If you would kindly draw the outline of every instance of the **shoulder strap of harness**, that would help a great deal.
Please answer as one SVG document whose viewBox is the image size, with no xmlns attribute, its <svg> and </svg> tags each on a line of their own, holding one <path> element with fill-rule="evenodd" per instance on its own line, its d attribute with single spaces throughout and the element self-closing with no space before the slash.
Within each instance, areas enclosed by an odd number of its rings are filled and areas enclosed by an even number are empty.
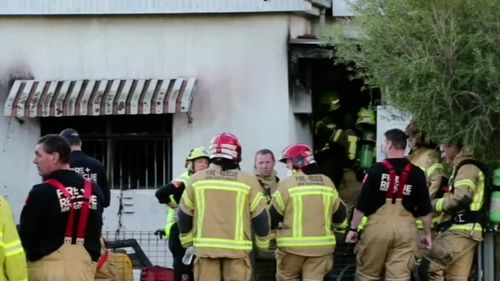
<svg viewBox="0 0 500 281">
<path fill-rule="evenodd" d="M 397 192 L 397 194 L 395 194 L 394 189 L 396 181 L 396 172 L 393 166 L 388 160 L 381 161 L 388 171 L 389 171 L 390 177 L 389 187 L 386 196 L 387 199 L 391 198 L 394 204 L 396 199 L 401 199 L 403 195 L 404 186 L 405 186 L 408 180 L 408 176 L 412 168 L 412 164 L 410 163 L 407 164 L 401 174 L 399 178 L 399 184 Z"/>
<path fill-rule="evenodd" d="M 88 217 L 90 206 L 89 202 L 92 195 L 92 182 L 86 178 L 84 181 L 84 192 L 82 206 L 79 219 L 76 239 L 77 243 L 81 243 L 82 245 L 85 237 L 86 228 L 88 221 Z M 70 212 L 67 223 L 65 233 L 65 242 L 72 243 L 73 237 L 73 233 L 75 217 L 75 212 L 74 197 L 66 189 L 64 185 L 60 182 L 54 179 L 50 179 L 44 182 L 60 191 L 64 195 L 68 201 L 70 205 Z"/>
</svg>

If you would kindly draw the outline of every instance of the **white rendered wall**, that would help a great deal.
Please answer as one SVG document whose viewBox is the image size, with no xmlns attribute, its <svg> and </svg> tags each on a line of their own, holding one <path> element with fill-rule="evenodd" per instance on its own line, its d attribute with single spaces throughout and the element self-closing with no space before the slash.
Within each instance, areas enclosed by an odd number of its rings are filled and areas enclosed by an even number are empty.
<svg viewBox="0 0 500 281">
<path fill-rule="evenodd" d="M 310 140 L 308 126 L 299 125 L 291 112 L 288 93 L 287 38 L 311 31 L 308 22 L 299 16 L 289 15 L 266 15 L 211 16 L 59 17 L 8 17 L 0 18 L 2 44 L 0 48 L 1 79 L 7 80 L 9 76 L 18 75 L 42 80 L 128 78 L 170 78 L 182 76 L 192 76 L 198 78 L 198 87 L 192 108 L 193 124 L 188 124 L 186 114 L 175 114 L 173 128 L 173 176 L 183 171 L 185 154 L 194 146 L 207 145 L 215 134 L 225 131 L 231 132 L 239 137 L 243 146 L 243 170 L 252 171 L 254 151 L 266 147 L 278 154 L 290 142 Z M 34 145 L 40 134 L 37 120 L 27 118 L 22 125 L 12 119 L 1 116 L 0 121 L 0 167 L 2 171 L 0 187 L 4 187 L 3 194 L 9 194 L 17 217 L 30 187 L 39 181 L 35 168 L 31 163 Z M 164 211 L 153 196 L 151 191 L 130 192 L 132 213 L 124 216 L 122 222 L 127 222 L 127 229 L 145 230 L 156 228 L 163 223 Z M 116 224 L 117 203 L 105 211 L 107 230 L 112 230 Z M 8 92 L 5 85 L 0 94 L 2 105 Z M 143 215 L 159 223 L 149 225 Z M 279 174 L 284 177 L 284 168 L 279 164 Z M 116 192 L 113 203 L 119 198 Z"/>
</svg>

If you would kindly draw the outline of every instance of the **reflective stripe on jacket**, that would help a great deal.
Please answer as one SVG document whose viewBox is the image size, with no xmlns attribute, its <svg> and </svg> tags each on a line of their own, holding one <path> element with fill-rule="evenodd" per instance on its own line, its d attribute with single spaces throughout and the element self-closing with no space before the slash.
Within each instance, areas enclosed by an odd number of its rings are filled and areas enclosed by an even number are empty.
<svg viewBox="0 0 500 281">
<path fill-rule="evenodd" d="M 170 203 L 168 208 L 166 221 L 165 230 L 165 238 L 169 237 L 172 226 L 176 223 L 176 209 L 179 203 L 180 202 L 176 202 L 172 195 L 171 197 L 170 195 Z M 183 186 L 186 187 L 190 179 L 190 175 L 189 171 L 185 171 L 174 180 L 174 182 L 181 182 L 185 185 Z"/>
<path fill-rule="evenodd" d="M 8 203 L 4 198 L 0 196 L 0 248 L 0 281 L 6 280 L 7 281 L 22 281 L 27 280 L 27 270 L 25 254 L 14 223 L 12 211 Z"/>
<path fill-rule="evenodd" d="M 191 233 L 182 234 L 180 238 L 183 245 L 188 245 L 191 238 L 198 257 L 221 257 L 236 258 L 245 257 L 252 250 L 252 242 L 251 219 L 267 209 L 266 199 L 262 193 L 260 185 L 254 176 L 237 170 L 230 170 L 222 171 L 218 165 L 211 165 L 207 170 L 196 173 L 192 178 L 183 195 L 180 204 L 182 211 L 193 216 L 193 229 Z M 255 237 L 260 240 L 257 246 L 265 248 L 268 244 L 268 237 Z"/>
<path fill-rule="evenodd" d="M 285 251 L 300 255 L 311 256 L 317 256 L 326 255 L 332 253 L 336 244 L 335 236 L 332 227 L 332 215 L 338 209 L 340 202 L 338 193 L 330 179 L 325 176 L 320 174 L 310 175 L 306 175 L 302 173 L 298 173 L 279 183 L 278 190 L 274 195 L 272 203 L 274 207 L 283 217 L 283 224 L 282 228 L 278 230 L 276 238 L 277 246 L 281 249 Z"/>
</svg>

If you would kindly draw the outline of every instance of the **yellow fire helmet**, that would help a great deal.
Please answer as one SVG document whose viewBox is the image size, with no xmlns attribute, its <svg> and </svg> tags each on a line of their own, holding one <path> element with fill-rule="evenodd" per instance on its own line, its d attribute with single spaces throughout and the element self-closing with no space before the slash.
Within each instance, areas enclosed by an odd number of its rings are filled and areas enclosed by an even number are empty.
<svg viewBox="0 0 500 281">
<path fill-rule="evenodd" d="M 321 106 L 325 108 L 329 112 L 334 111 L 340 108 L 341 107 L 340 98 L 338 94 L 334 91 L 328 91 L 321 94 L 320 102 Z"/>
<path fill-rule="evenodd" d="M 375 113 L 373 110 L 366 108 L 361 108 L 359 112 L 358 113 L 358 117 L 356 123 L 356 125 L 366 124 L 367 125 L 374 125 L 376 124 Z"/>
<path fill-rule="evenodd" d="M 193 148 L 189 153 L 186 159 L 186 161 L 191 161 L 200 158 L 209 158 L 209 156 L 208 152 L 204 146 L 198 146 L 200 147 Z"/>
</svg>

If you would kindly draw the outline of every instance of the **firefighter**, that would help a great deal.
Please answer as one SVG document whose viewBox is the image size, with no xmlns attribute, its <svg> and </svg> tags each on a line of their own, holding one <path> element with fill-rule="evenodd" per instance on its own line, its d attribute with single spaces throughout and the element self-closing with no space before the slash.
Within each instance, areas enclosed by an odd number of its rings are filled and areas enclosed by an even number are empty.
<svg viewBox="0 0 500 281">
<path fill-rule="evenodd" d="M 70 167 L 76 172 L 84 177 L 97 183 L 101 189 L 104 195 L 103 208 L 109 207 L 110 203 L 110 191 L 107 178 L 103 164 L 95 158 L 89 156 L 82 151 L 82 141 L 79 134 L 75 129 L 68 128 L 61 131 L 60 135 L 66 139 L 70 145 L 71 150 L 70 163 Z M 106 247 L 106 243 L 102 237 L 101 240 L 101 256 L 98 262 L 95 279 L 97 281 L 113 281 L 116 277 L 116 265 L 114 261 L 113 254 Z"/>
<path fill-rule="evenodd" d="M 315 123 L 314 134 L 315 159 L 322 173 L 330 177 L 336 186 L 339 186 L 342 180 L 344 166 L 346 161 L 345 157 L 346 153 L 346 148 L 334 140 L 336 136 L 335 134 L 339 128 L 338 121 L 344 114 L 339 95 L 334 91 L 327 91 L 322 93 L 319 101 L 318 118 Z"/>
<path fill-rule="evenodd" d="M 424 172 L 429 193 L 431 200 L 435 198 L 441 188 L 442 179 L 445 175 L 443 166 L 440 162 L 440 156 L 435 144 L 426 139 L 422 130 L 416 126 L 415 122 L 411 122 L 406 128 L 406 133 L 408 137 L 408 148 L 410 149 L 410 153 L 408 159 L 411 163 L 420 168 Z M 420 260 L 420 258 L 426 254 L 428 250 L 422 249 L 418 249 L 416 253 L 417 263 L 417 267 Z M 423 224 L 421 220 L 417 219 L 416 223 L 419 230 L 419 234 L 423 234 Z M 440 217 L 433 214 L 433 225 L 438 223 Z M 433 232 L 433 237 L 435 236 L 435 232 Z"/>
<path fill-rule="evenodd" d="M 102 225 L 103 200 L 104 196 L 98 185 L 78 174 L 70 168 L 70 145 L 61 135 L 51 134 L 42 137 L 37 143 L 33 162 L 45 182 L 33 186 L 25 202 L 20 219 L 20 236 L 28 261 L 28 276 L 30 281 L 64 281 L 68 280 L 83 281 L 89 281 L 94 280 L 97 261 L 100 256 L 100 237 Z"/>
<path fill-rule="evenodd" d="M 169 184 L 159 189 L 155 195 L 161 204 L 167 204 L 169 207 L 167 214 L 167 222 L 165 228 L 165 237 L 168 238 L 168 245 L 173 257 L 173 264 L 175 281 L 182 281 L 193 280 L 192 264 L 186 265 L 182 263 L 182 258 L 185 253 L 185 249 L 183 248 L 179 239 L 179 230 L 175 216 L 175 211 L 178 206 L 182 194 L 190 178 L 195 173 L 207 169 L 209 161 L 208 154 L 205 147 L 201 146 L 192 149 L 186 157 L 185 166 L 187 170 Z"/>
<path fill-rule="evenodd" d="M 430 248 L 431 244 L 431 213 L 432 209 L 423 171 L 417 168 L 404 157 L 406 145 L 406 135 L 402 130 L 393 129 L 386 132 L 384 145 L 386 160 L 375 164 L 369 170 L 363 182 L 362 190 L 355 209 L 346 238 L 346 243 L 355 243 L 359 241 L 357 246 L 356 269 L 356 280 L 410 280 L 410 272 L 414 254 L 417 246 L 417 233 L 415 217 L 420 217 L 424 224 L 425 233 L 420 240 L 423 247 Z M 358 228 L 363 216 L 367 216 L 368 220 L 360 240 L 358 234 Z"/>
<path fill-rule="evenodd" d="M 406 129 L 406 133 L 408 136 L 408 147 L 410 150 L 409 161 L 423 170 L 426 176 L 426 180 L 431 199 L 434 199 L 440 188 L 442 179 L 445 174 L 443 165 L 440 162 L 440 157 L 436 145 L 426 139 L 422 131 L 418 128 L 414 122 L 411 122 Z"/>
<path fill-rule="evenodd" d="M 320 173 L 310 148 L 303 144 L 293 144 L 284 149 L 279 161 L 286 163 L 288 169 L 293 170 L 293 175 L 280 182 L 277 190 L 273 197 L 272 204 L 270 208 L 271 220 L 271 225 L 273 229 L 277 228 L 279 223 L 283 224 L 277 232 L 276 238 L 278 248 L 276 252 L 277 262 L 277 269 L 276 280 L 312 280 L 322 281 L 325 275 L 333 268 L 333 253 L 336 245 L 335 236 L 332 229 L 332 223 L 341 223 L 345 221 L 346 215 L 346 209 L 339 197 L 333 182 L 326 176 Z"/>
<path fill-rule="evenodd" d="M 274 169 L 275 165 L 275 159 L 274 155 L 272 151 L 268 149 L 261 149 L 256 152 L 255 156 L 254 167 L 255 171 L 255 175 L 259 182 L 262 188 L 262 191 L 266 198 L 269 205 L 271 200 L 272 196 L 276 190 L 279 180 Z"/>
<path fill-rule="evenodd" d="M 481 214 L 484 202 L 485 182 L 485 176 L 476 164 L 459 164 L 463 161 L 474 159 L 473 155 L 457 143 L 440 144 L 441 155 L 444 160 L 453 165 L 454 171 L 449 181 L 449 188 L 442 198 L 435 198 L 432 203 L 434 211 L 445 215 L 445 221 L 438 226 L 439 234 L 433 243 L 432 247 L 422 260 L 418 269 L 418 277 L 422 280 L 468 280 L 476 248 L 482 239 L 483 228 L 481 224 L 482 215 Z"/>
<path fill-rule="evenodd" d="M 19 238 L 15 223 L 14 223 L 12 210 L 8 202 L 4 198 L 0 196 L 0 225 L 1 229 L 0 234 L 0 238 L 2 242 L 2 246 L 0 249 L 0 258 L 1 262 L 0 273 L 0 280 L 11 281 L 28 281 L 27 276 L 26 259 L 24 251 Z"/>
<path fill-rule="evenodd" d="M 192 176 L 181 199 L 178 215 L 181 243 L 186 247 L 193 246 L 196 256 L 194 264 L 194 276 L 197 281 L 211 281 L 215 280 L 236 281 L 249 281 L 251 277 L 250 253 L 252 249 L 252 228 L 255 232 L 255 242 L 258 248 L 268 248 L 269 218 L 265 196 L 262 193 L 258 181 L 253 175 L 240 171 L 239 164 L 241 160 L 241 146 L 238 139 L 230 133 L 221 133 L 212 139 L 209 147 L 210 165 L 208 169 L 197 173 Z"/>
<path fill-rule="evenodd" d="M 96 159 L 85 154 L 82 150 L 82 141 L 79 134 L 75 129 L 67 128 L 60 132 L 60 135 L 66 139 L 70 145 L 71 149 L 70 166 L 74 171 L 87 178 L 97 183 L 105 196 L 103 205 L 104 209 L 110 205 L 110 191 L 108 182 L 103 164 Z"/>
</svg>

